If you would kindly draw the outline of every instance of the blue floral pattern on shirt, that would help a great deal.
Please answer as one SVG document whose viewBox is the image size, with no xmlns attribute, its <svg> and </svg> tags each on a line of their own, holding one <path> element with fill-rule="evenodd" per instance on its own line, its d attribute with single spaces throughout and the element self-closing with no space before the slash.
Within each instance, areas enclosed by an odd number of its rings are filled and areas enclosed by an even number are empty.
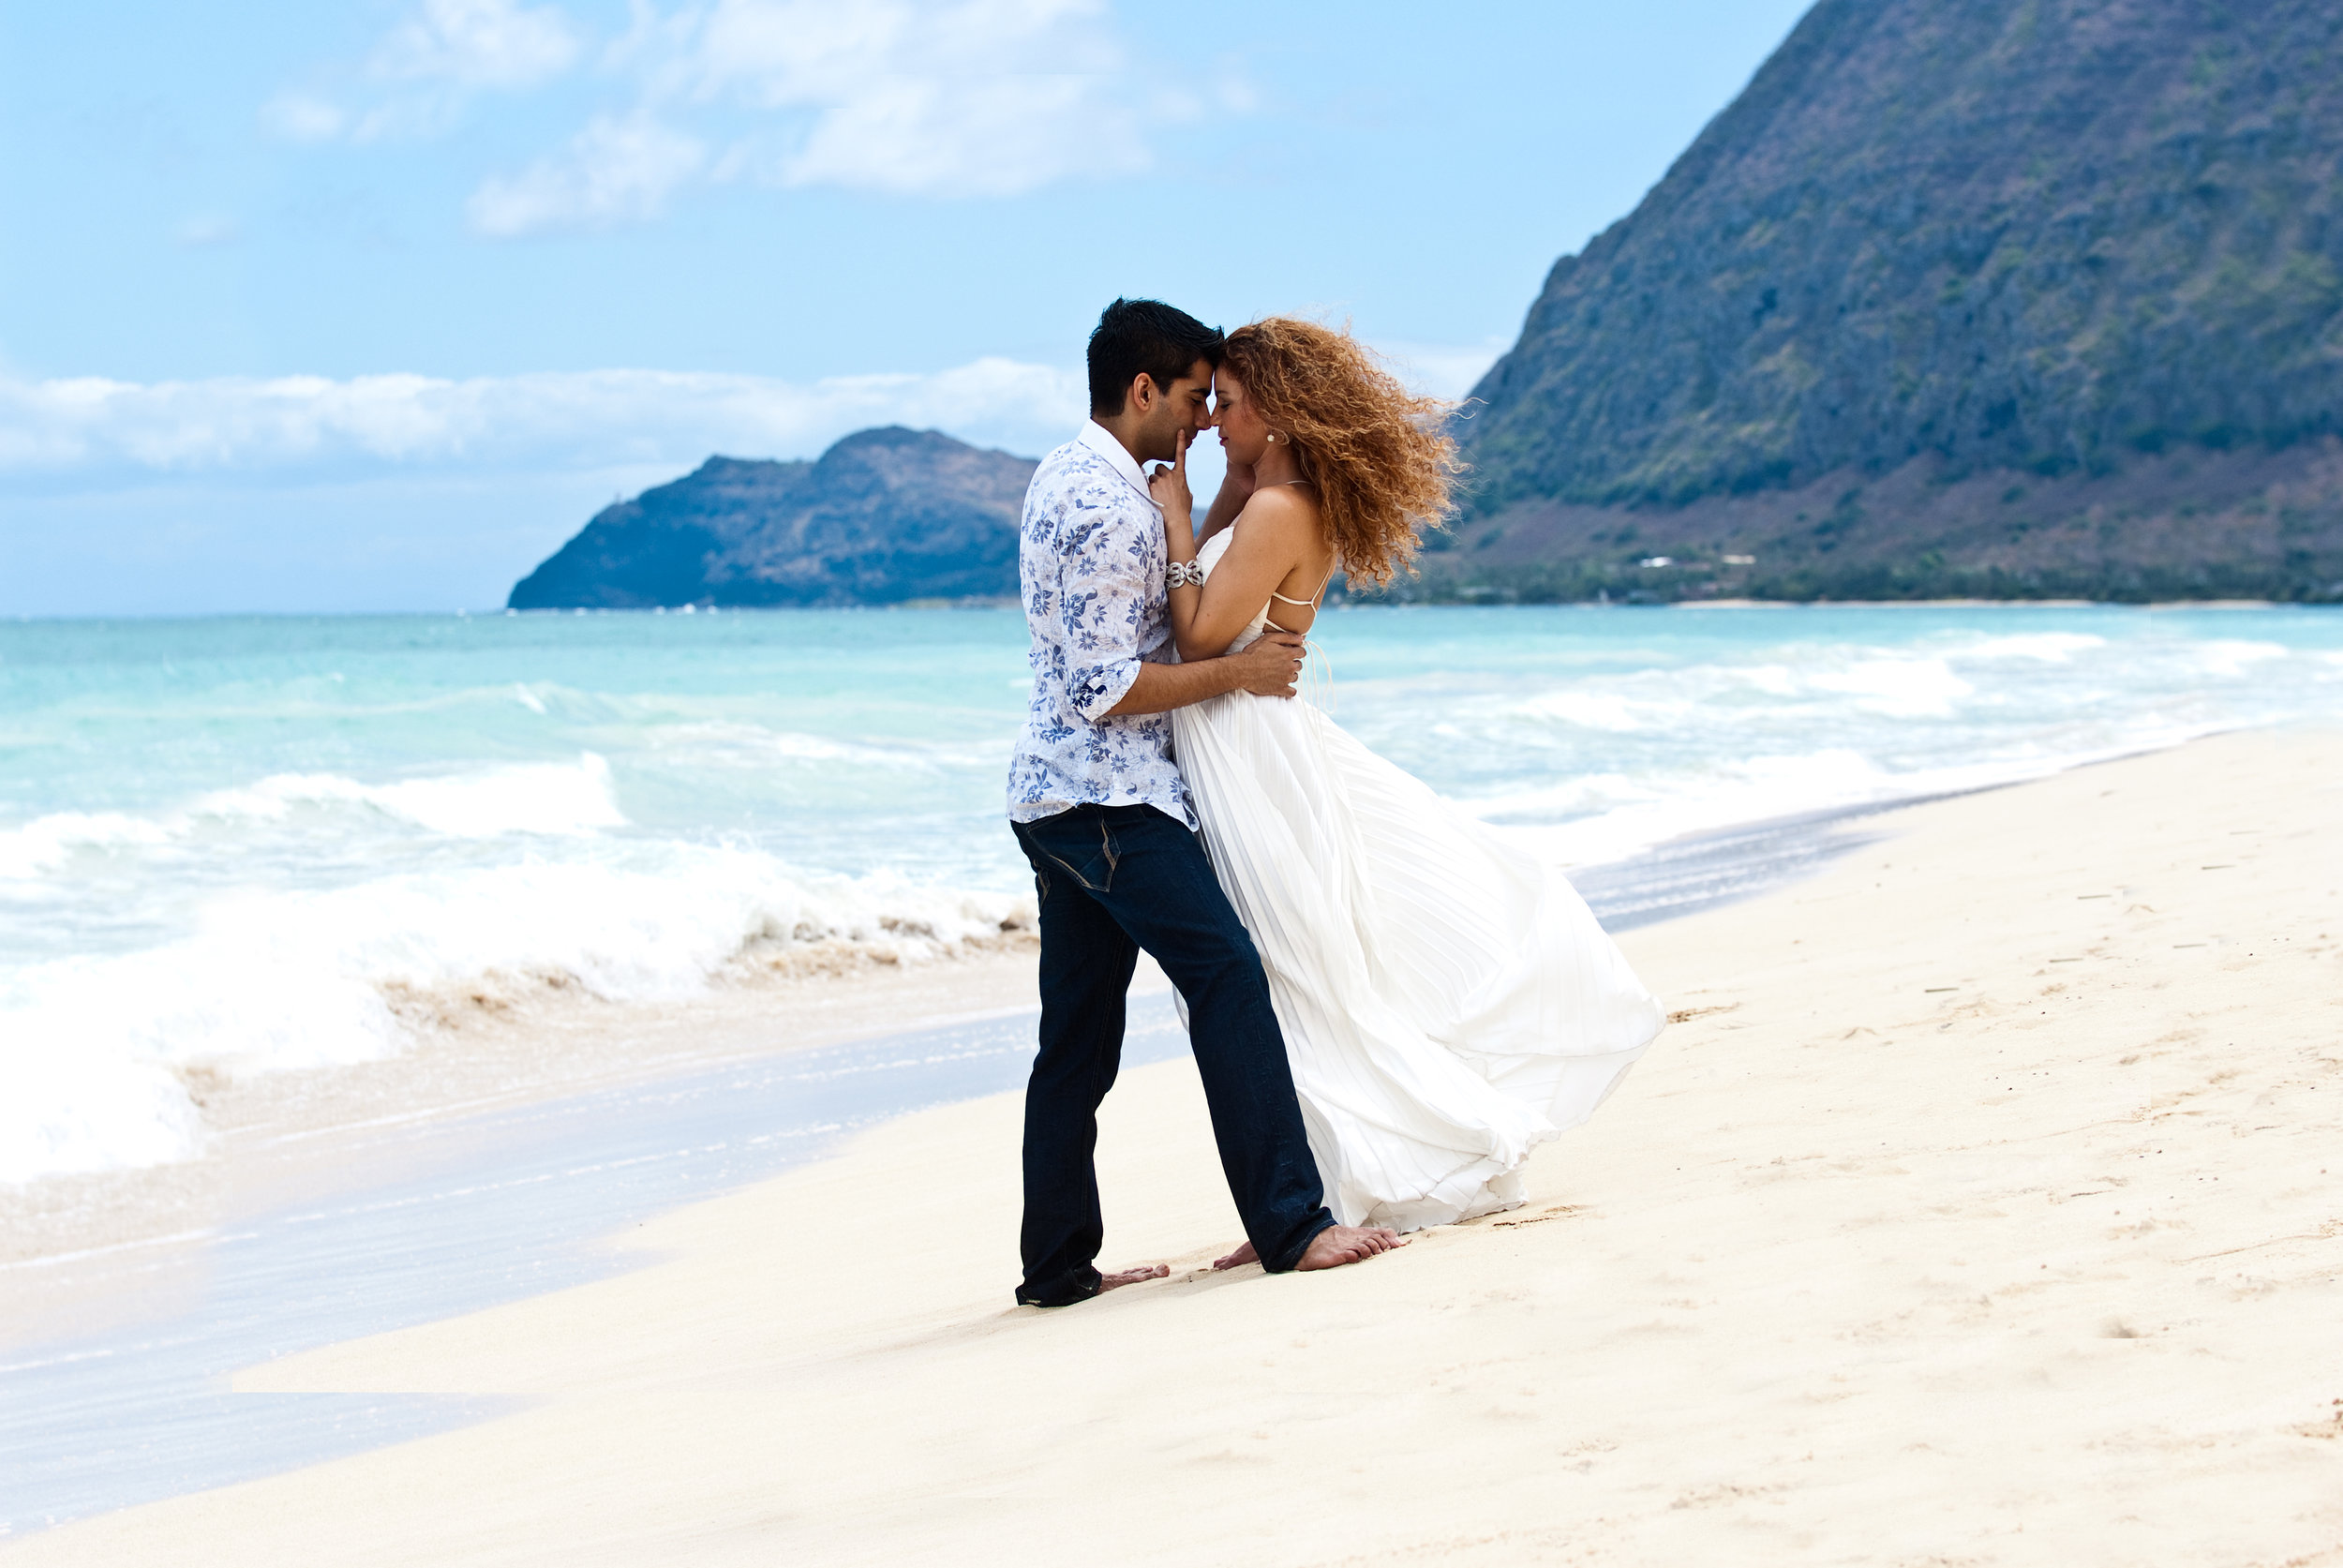
<svg viewBox="0 0 2343 1568">
<path fill-rule="evenodd" d="M 1085 803 L 1154 805 L 1193 829 L 1199 826 L 1172 755 L 1170 714 L 1104 718 L 1136 681 L 1142 662 L 1175 663 L 1166 605 L 1166 550 L 1160 512 L 1094 441 L 1113 440 L 1102 430 L 1059 447 L 1041 461 L 1028 490 L 1021 528 L 1020 589 L 1031 635 L 1032 697 L 1008 775 L 1009 815 L 1029 822 Z"/>
</svg>

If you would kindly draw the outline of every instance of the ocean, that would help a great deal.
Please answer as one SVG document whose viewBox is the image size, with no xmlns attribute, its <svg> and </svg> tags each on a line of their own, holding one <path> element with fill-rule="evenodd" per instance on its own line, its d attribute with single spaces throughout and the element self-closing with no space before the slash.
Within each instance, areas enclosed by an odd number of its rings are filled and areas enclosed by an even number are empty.
<svg viewBox="0 0 2343 1568">
<path fill-rule="evenodd" d="M 373 1059 L 413 1044 L 418 995 L 515 986 L 652 1002 L 726 984 L 748 958 L 824 943 L 918 963 L 1030 919 L 1030 883 L 1002 819 L 1005 768 L 1028 694 L 1023 624 L 1013 610 L 52 620 L 0 624 L 0 1182 L 185 1159 L 202 1146 L 188 1073 L 245 1075 Z M 1664 846 L 1730 829 L 2004 784 L 2230 728 L 2343 715 L 2343 612 L 2277 608 L 1933 605 L 1340 609 L 1321 621 L 1316 697 L 1365 741 L 1543 856 L 1616 889 Z"/>
</svg>

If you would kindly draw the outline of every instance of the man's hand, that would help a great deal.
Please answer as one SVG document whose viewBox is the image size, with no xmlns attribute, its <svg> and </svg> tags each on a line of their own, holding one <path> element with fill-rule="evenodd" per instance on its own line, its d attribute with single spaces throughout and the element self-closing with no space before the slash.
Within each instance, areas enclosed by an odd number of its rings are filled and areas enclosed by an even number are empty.
<svg viewBox="0 0 2343 1568">
<path fill-rule="evenodd" d="M 1184 465 L 1192 432 L 1184 429 L 1178 433 L 1174 463 L 1168 466 L 1159 464 L 1149 476 L 1148 486 L 1151 499 L 1169 515 L 1185 519 L 1192 515 L 1193 498 Z"/>
<path fill-rule="evenodd" d="M 1296 680 L 1306 652 L 1303 636 L 1280 632 L 1268 632 L 1239 653 L 1226 656 L 1231 663 L 1242 666 L 1240 689 L 1258 695 L 1291 698 L 1296 694 Z"/>
<path fill-rule="evenodd" d="M 1296 694 L 1295 682 L 1305 653 L 1304 638 L 1292 634 L 1271 632 L 1239 653 L 1175 665 L 1142 663 L 1131 688 L 1100 718 L 1128 717 L 1166 712 L 1235 691 L 1247 691 L 1259 695 L 1290 698 Z"/>
</svg>

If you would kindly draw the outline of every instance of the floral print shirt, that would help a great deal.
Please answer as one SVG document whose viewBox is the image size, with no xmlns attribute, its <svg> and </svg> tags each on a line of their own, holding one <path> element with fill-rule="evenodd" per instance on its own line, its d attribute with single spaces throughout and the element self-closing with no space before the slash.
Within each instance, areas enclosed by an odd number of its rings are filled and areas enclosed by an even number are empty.
<svg viewBox="0 0 2343 1568">
<path fill-rule="evenodd" d="M 1199 825 L 1172 755 L 1170 714 L 1104 718 L 1136 681 L 1142 662 L 1176 663 L 1167 612 L 1166 546 L 1160 512 L 1148 495 L 1141 468 L 1115 438 L 1094 421 L 1042 460 L 1027 492 L 1021 529 L 1020 588 L 1031 636 L 1032 696 L 1009 770 L 1008 807 L 1011 819 L 1030 822 L 1084 803 L 1153 805 L 1195 829 Z"/>
</svg>

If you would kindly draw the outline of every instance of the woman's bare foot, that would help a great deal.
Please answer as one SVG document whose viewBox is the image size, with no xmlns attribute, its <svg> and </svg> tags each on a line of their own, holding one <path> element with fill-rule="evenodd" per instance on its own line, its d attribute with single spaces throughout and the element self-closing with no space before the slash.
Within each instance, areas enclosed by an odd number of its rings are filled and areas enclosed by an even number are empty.
<svg viewBox="0 0 2343 1568">
<path fill-rule="evenodd" d="M 1100 1278 L 1100 1293 L 1124 1286 L 1150 1279 L 1168 1277 L 1169 1272 L 1168 1265 L 1157 1264 L 1138 1267 L 1112 1273 L 1102 1273 Z"/>
<path fill-rule="evenodd" d="M 1318 1234 L 1296 1269 L 1305 1270 L 1338 1267 L 1406 1244 L 1388 1229 L 1335 1226 Z M 1213 1270 L 1223 1271 L 1259 1262 L 1259 1256 L 1249 1240 L 1231 1253 L 1213 1262 Z"/>
<path fill-rule="evenodd" d="M 1382 1228 L 1363 1228 L 1336 1225 L 1320 1232 L 1312 1240 L 1295 1269 L 1299 1271 L 1321 1270 L 1348 1265 L 1405 1245 L 1395 1232 Z"/>
</svg>

